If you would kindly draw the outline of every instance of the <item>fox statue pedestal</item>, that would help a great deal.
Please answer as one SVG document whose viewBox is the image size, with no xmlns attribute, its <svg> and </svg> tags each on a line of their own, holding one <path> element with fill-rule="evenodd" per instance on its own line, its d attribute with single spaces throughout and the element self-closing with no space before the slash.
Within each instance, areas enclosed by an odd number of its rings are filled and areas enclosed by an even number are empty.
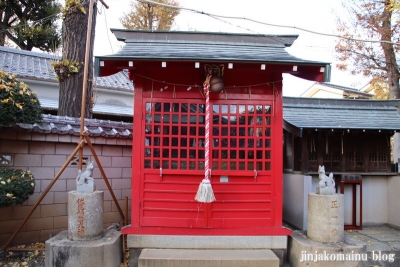
<svg viewBox="0 0 400 267">
<path fill-rule="evenodd" d="M 82 193 L 75 191 L 68 192 L 68 239 L 75 241 L 82 241 L 95 240 L 101 238 L 103 234 L 103 201 L 104 191 L 96 191 L 92 193 Z"/>
<path fill-rule="evenodd" d="M 340 194 L 326 195 L 314 194 L 312 193 L 308 195 L 308 222 L 307 237 L 312 240 L 320 242 L 342 242 L 344 239 L 344 195 Z"/>
<path fill-rule="evenodd" d="M 356 257 L 366 254 L 366 244 L 349 235 L 345 235 L 344 228 L 344 194 L 335 194 L 334 187 L 333 174 L 326 176 L 325 171 L 323 166 L 319 166 L 319 176 L 320 180 L 317 192 L 308 194 L 308 227 L 307 232 L 301 231 L 293 231 L 288 240 L 288 261 L 292 267 L 333 267 L 337 266 L 346 267 L 361 267 L 362 263 L 361 258 Z"/>
<path fill-rule="evenodd" d="M 77 191 L 71 191 L 68 195 L 68 230 L 60 232 L 58 235 L 46 241 L 46 252 L 45 267 L 94 267 L 119 267 L 122 261 L 121 257 L 122 253 L 121 232 L 114 229 L 103 230 L 103 200 L 104 192 L 100 191 L 94 191 L 95 187 L 91 176 L 93 168 L 93 163 L 90 163 L 86 171 L 81 174 L 80 170 L 77 179 Z"/>
</svg>

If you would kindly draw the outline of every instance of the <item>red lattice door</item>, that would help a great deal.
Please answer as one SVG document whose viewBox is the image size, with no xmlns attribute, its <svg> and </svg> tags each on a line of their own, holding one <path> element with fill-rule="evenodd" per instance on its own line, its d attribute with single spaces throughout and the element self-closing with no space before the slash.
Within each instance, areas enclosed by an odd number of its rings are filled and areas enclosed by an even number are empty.
<svg viewBox="0 0 400 267">
<path fill-rule="evenodd" d="M 208 204 L 197 203 L 194 199 L 199 184 L 204 177 L 205 111 L 204 99 L 144 99 L 145 103 L 144 117 L 142 121 L 143 155 L 141 178 L 141 191 L 140 226 L 175 227 L 208 228 L 268 227 L 273 224 L 274 187 L 273 178 L 273 152 L 274 122 L 272 108 L 272 101 L 241 101 L 211 100 L 210 151 L 210 159 L 212 167 L 211 182 L 216 198 L 215 202 Z"/>
</svg>

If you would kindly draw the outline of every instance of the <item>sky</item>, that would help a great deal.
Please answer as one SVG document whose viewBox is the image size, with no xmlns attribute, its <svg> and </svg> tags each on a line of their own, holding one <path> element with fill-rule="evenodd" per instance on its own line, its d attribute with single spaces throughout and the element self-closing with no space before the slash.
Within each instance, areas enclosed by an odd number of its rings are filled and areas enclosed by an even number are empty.
<svg viewBox="0 0 400 267">
<path fill-rule="evenodd" d="M 251 19 L 259 21 L 289 27 L 273 27 L 238 19 L 234 20 L 229 19 L 217 20 L 208 16 L 182 10 L 176 18 L 173 30 L 184 31 L 195 31 L 241 33 L 258 34 L 299 34 L 298 38 L 287 51 L 294 56 L 305 59 L 332 63 L 331 83 L 359 89 L 368 83 L 368 79 L 361 76 L 354 76 L 337 69 L 334 49 L 337 38 L 314 34 L 296 29 L 300 28 L 328 34 L 336 34 L 336 16 L 345 16 L 346 14 L 341 6 L 341 0 L 259 0 L 234 1 L 230 0 L 180 0 L 180 6 L 201 11 L 215 15 L 232 16 Z M 123 42 L 118 42 L 114 36 L 108 29 L 113 28 L 123 28 L 119 19 L 131 10 L 130 3 L 136 0 L 104 0 L 109 5 L 109 9 L 100 6 L 97 16 L 94 52 L 95 56 L 115 54 L 123 46 Z M 307 81 L 285 74 L 284 79 L 283 95 L 288 96 L 298 96 L 310 87 L 314 82 Z"/>
</svg>

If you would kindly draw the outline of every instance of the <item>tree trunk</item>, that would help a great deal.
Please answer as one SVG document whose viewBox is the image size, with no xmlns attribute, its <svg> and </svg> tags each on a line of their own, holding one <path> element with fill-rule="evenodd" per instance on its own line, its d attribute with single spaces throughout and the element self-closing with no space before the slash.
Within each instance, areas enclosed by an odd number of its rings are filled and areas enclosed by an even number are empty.
<svg viewBox="0 0 400 267">
<path fill-rule="evenodd" d="M 73 10 L 72 12 L 68 13 L 63 22 L 63 54 L 62 59 L 75 60 L 84 64 L 85 58 L 86 38 L 88 21 L 89 7 L 88 5 L 89 1 L 79 0 L 82 3 L 86 10 L 86 15 L 79 10 Z M 81 65 L 78 72 L 70 75 L 70 77 L 60 82 L 59 102 L 58 115 L 60 116 L 81 117 L 82 90 L 83 86 L 84 66 Z M 88 74 L 86 98 L 85 118 L 91 118 L 93 105 L 92 100 L 93 70 L 93 51 L 95 32 L 97 9 L 97 4 L 94 3 L 93 11 L 91 37 L 89 57 L 88 68 Z"/>
<path fill-rule="evenodd" d="M 153 29 L 153 9 L 152 5 L 148 4 L 147 11 L 148 15 L 147 13 L 148 17 L 148 25 L 149 29 L 147 29 L 152 31 Z"/>
<path fill-rule="evenodd" d="M 384 52 L 387 71 L 388 85 L 389 87 L 390 99 L 400 99 L 399 80 L 399 76 L 398 65 L 396 60 L 396 56 L 394 48 L 392 44 L 381 42 L 381 46 Z M 389 42 L 393 40 L 391 38 L 392 36 L 392 30 L 391 23 L 392 11 L 390 11 L 390 1 L 386 1 L 384 10 L 382 16 L 382 26 L 381 24 L 382 31 L 381 40 Z"/>
<path fill-rule="evenodd" d="M 4 46 L 5 45 L 5 41 L 6 35 L 4 31 L 0 28 L 0 46 Z"/>
</svg>

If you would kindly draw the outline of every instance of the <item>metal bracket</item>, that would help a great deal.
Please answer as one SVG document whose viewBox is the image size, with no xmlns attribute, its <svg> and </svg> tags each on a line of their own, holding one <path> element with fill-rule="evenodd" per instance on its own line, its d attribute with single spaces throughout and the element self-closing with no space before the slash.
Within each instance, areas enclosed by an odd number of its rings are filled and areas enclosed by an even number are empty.
<svg viewBox="0 0 400 267">
<path fill-rule="evenodd" d="M 160 177 L 162 177 L 162 168 L 160 168 Z"/>
<path fill-rule="evenodd" d="M 258 170 L 254 169 L 254 178 L 257 178 L 258 173 L 257 175 L 257 171 Z"/>
</svg>

